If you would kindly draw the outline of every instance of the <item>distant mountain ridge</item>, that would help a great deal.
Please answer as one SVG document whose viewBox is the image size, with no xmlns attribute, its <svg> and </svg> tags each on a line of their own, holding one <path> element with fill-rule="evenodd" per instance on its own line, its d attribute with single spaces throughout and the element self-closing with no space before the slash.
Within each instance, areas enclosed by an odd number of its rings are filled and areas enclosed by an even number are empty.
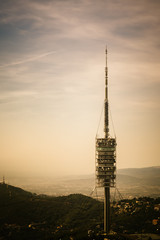
<svg viewBox="0 0 160 240">
<path fill-rule="evenodd" d="M 117 185 L 122 192 L 123 193 L 128 196 L 144 196 L 159 197 L 160 195 L 160 166 L 155 166 L 157 167 L 137 168 L 119 169 L 117 172 Z"/>
<path fill-rule="evenodd" d="M 77 193 L 85 194 L 86 195 L 90 195 L 95 186 L 95 174 L 91 174 L 89 175 L 60 177 L 58 178 L 45 177 L 45 178 L 38 177 L 32 178 L 34 177 L 26 177 L 20 178 L 12 176 L 12 178 L 8 178 L 9 182 L 14 185 L 21 187 L 29 191 L 34 192 L 38 194 L 44 194 L 57 196 L 62 195 L 67 195 Z M 117 169 L 117 186 L 122 195 L 127 198 L 130 197 L 130 198 L 143 196 L 158 197 L 160 196 L 160 166 L 155 166 L 157 167 L 136 168 Z"/>
<path fill-rule="evenodd" d="M 147 178 L 150 177 L 156 177 L 154 176 L 160 177 L 160 166 L 156 166 L 152 167 L 138 168 L 130 168 L 120 169 L 116 170 L 118 171 L 118 174 L 122 174 L 136 177 L 140 177 L 138 178 L 143 177 Z"/>
</svg>

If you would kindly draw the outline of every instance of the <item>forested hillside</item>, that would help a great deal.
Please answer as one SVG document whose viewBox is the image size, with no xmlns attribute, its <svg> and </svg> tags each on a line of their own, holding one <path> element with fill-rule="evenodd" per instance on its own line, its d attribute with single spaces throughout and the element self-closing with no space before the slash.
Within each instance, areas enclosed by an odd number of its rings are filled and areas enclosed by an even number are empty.
<svg viewBox="0 0 160 240">
<path fill-rule="evenodd" d="M 67 196 L 56 197 L 52 197 L 44 195 L 35 195 L 18 188 L 4 184 L 0 184 L 0 213 L 1 236 L 9 236 L 10 234 L 17 239 L 37 239 L 41 236 L 41 239 L 48 239 L 54 236 L 54 239 L 58 239 L 62 235 L 66 236 L 65 240 L 70 238 L 68 237 L 72 235 L 75 237 L 78 233 L 77 240 L 79 235 L 79 237 L 87 236 L 87 231 L 92 228 L 95 228 L 97 224 L 102 223 L 103 208 L 103 204 L 96 200 L 86 196 L 79 194 L 74 194 Z"/>
<path fill-rule="evenodd" d="M 48 240 L 69 239 L 75 240 L 96 239 L 103 239 L 102 235 L 103 231 L 103 203 L 90 197 L 79 194 L 73 194 L 66 196 L 53 197 L 45 195 L 37 195 L 3 183 L 0 186 L 0 239 L 2 240 L 6 239 L 27 240 L 39 240 L 44 239 Z M 111 203 L 111 231 L 119 235 L 112 235 L 107 239 L 130 239 L 123 235 L 125 234 L 142 233 L 160 233 L 160 220 L 159 216 L 160 208 L 160 198 L 155 199 L 147 197 L 143 197 L 141 198 L 135 198 L 130 200 L 125 199 Z"/>
</svg>

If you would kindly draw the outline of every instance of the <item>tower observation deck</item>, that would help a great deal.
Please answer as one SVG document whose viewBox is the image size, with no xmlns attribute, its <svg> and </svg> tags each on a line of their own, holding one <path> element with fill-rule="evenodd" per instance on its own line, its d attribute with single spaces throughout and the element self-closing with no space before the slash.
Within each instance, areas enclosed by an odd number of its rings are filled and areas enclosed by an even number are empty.
<svg viewBox="0 0 160 240">
<path fill-rule="evenodd" d="M 96 138 L 96 181 L 97 187 L 103 187 L 104 189 L 104 232 L 109 234 L 110 230 L 110 188 L 114 188 L 116 183 L 116 139 L 109 136 L 109 120 L 108 99 L 108 77 L 107 56 L 107 48 L 106 50 L 106 57 L 105 78 L 105 90 L 104 111 L 104 138 Z"/>
</svg>

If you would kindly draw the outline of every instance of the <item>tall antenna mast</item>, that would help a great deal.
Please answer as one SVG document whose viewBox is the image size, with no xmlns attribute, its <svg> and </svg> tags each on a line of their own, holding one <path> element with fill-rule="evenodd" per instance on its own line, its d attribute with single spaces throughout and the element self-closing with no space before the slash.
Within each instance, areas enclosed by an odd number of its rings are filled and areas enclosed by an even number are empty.
<svg viewBox="0 0 160 240">
<path fill-rule="evenodd" d="M 109 113 L 108 108 L 108 74 L 107 59 L 107 46 L 106 48 L 106 60 L 105 75 L 105 94 L 104 109 L 104 128 L 105 138 L 107 139 L 109 136 L 109 119 L 108 115 L 109 117 L 108 111 Z"/>
<path fill-rule="evenodd" d="M 104 233 L 109 233 L 110 231 L 110 187 L 115 187 L 115 180 L 116 176 L 115 172 L 116 168 L 116 140 L 115 138 L 111 138 L 109 134 L 109 121 L 108 100 L 108 77 L 107 56 L 107 47 L 106 49 L 106 57 L 105 78 L 105 90 L 104 111 L 104 138 L 96 138 L 96 171 L 97 183 L 97 187 L 103 187 L 104 189 Z"/>
</svg>

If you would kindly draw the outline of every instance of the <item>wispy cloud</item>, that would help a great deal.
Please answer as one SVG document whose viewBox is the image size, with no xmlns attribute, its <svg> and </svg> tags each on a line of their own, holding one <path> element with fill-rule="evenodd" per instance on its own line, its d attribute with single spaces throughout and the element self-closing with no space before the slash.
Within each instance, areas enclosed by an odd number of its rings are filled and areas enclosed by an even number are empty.
<svg viewBox="0 0 160 240">
<path fill-rule="evenodd" d="M 35 91 L 28 91 L 23 90 L 19 91 L 10 91 L 1 93 L 0 100 L 0 104 L 15 102 L 18 102 L 20 98 L 20 102 L 21 101 L 23 97 L 24 99 L 26 96 L 26 98 L 30 97 L 37 96 L 38 93 Z"/>
<path fill-rule="evenodd" d="M 25 63 L 35 61 L 42 58 L 55 53 L 57 51 L 49 51 L 51 52 L 47 52 L 40 55 L 31 57 L 24 60 L 22 60 L 10 63 L 5 65 L 1 65 L 0 68 L 4 68 L 16 65 L 24 64 Z"/>
<path fill-rule="evenodd" d="M 148 136 L 152 126 L 156 126 L 155 119 L 146 125 L 146 120 L 158 113 L 160 98 L 159 92 L 160 88 L 159 83 L 160 75 L 159 71 L 160 47 L 159 41 L 160 37 L 160 19 L 159 14 L 160 0 L 112 0 L 81 0 L 77 1 L 73 0 L 6 0 L 0 2 L 0 53 L 0 91 L 1 115 L 7 113 L 14 112 L 16 122 L 25 116 L 19 112 L 29 109 L 29 111 L 45 118 L 45 126 L 52 122 L 47 136 L 52 136 L 54 140 L 56 136 L 51 134 L 50 129 L 54 132 L 64 129 L 71 130 L 71 134 L 79 135 L 77 146 L 88 145 L 88 137 L 81 137 L 85 131 L 87 136 L 94 135 L 96 120 L 100 110 L 104 91 L 104 68 L 105 62 L 104 47 L 108 44 L 109 90 L 109 94 L 114 114 L 117 121 L 116 129 L 124 134 L 118 138 L 120 143 L 127 141 L 124 148 L 125 153 L 129 142 L 125 132 L 133 131 L 136 135 L 134 139 L 135 143 L 137 135 L 141 129 L 134 127 L 134 120 L 139 121 L 140 115 Z M 59 132 L 54 149 L 58 149 L 57 142 L 61 141 L 59 153 L 62 148 L 66 148 L 66 142 L 63 138 L 59 139 Z M 80 152 L 75 154 L 80 157 L 78 161 L 86 166 L 87 161 L 93 157 L 86 154 L 82 161 Z M 149 157 L 145 155 L 150 147 L 142 141 L 145 150 L 142 162 L 145 166 L 145 160 L 150 161 Z M 37 166 L 39 162 L 39 157 L 37 153 L 34 160 Z M 57 119 L 57 125 L 53 124 L 52 119 Z M 120 161 L 124 166 L 124 158 L 120 157 Z M 159 143 L 155 134 L 154 142 Z M 34 139 L 31 131 L 28 136 Z M 135 151 L 134 162 L 138 155 Z M 19 125 L 15 135 L 19 134 Z M 5 118 L 12 124 L 12 119 Z M 130 129 L 125 130 L 127 123 Z M 65 134 L 62 130 L 67 139 L 70 134 Z M 126 158 L 130 160 L 130 152 Z M 39 134 L 41 135 L 42 127 L 40 127 Z M 75 146 L 74 139 L 71 145 Z M 153 148 L 151 152 L 157 152 Z M 38 149 L 42 147 L 41 142 Z M 59 121 L 62 116 L 62 122 Z M 53 140 L 51 148 L 53 149 Z"/>
</svg>

